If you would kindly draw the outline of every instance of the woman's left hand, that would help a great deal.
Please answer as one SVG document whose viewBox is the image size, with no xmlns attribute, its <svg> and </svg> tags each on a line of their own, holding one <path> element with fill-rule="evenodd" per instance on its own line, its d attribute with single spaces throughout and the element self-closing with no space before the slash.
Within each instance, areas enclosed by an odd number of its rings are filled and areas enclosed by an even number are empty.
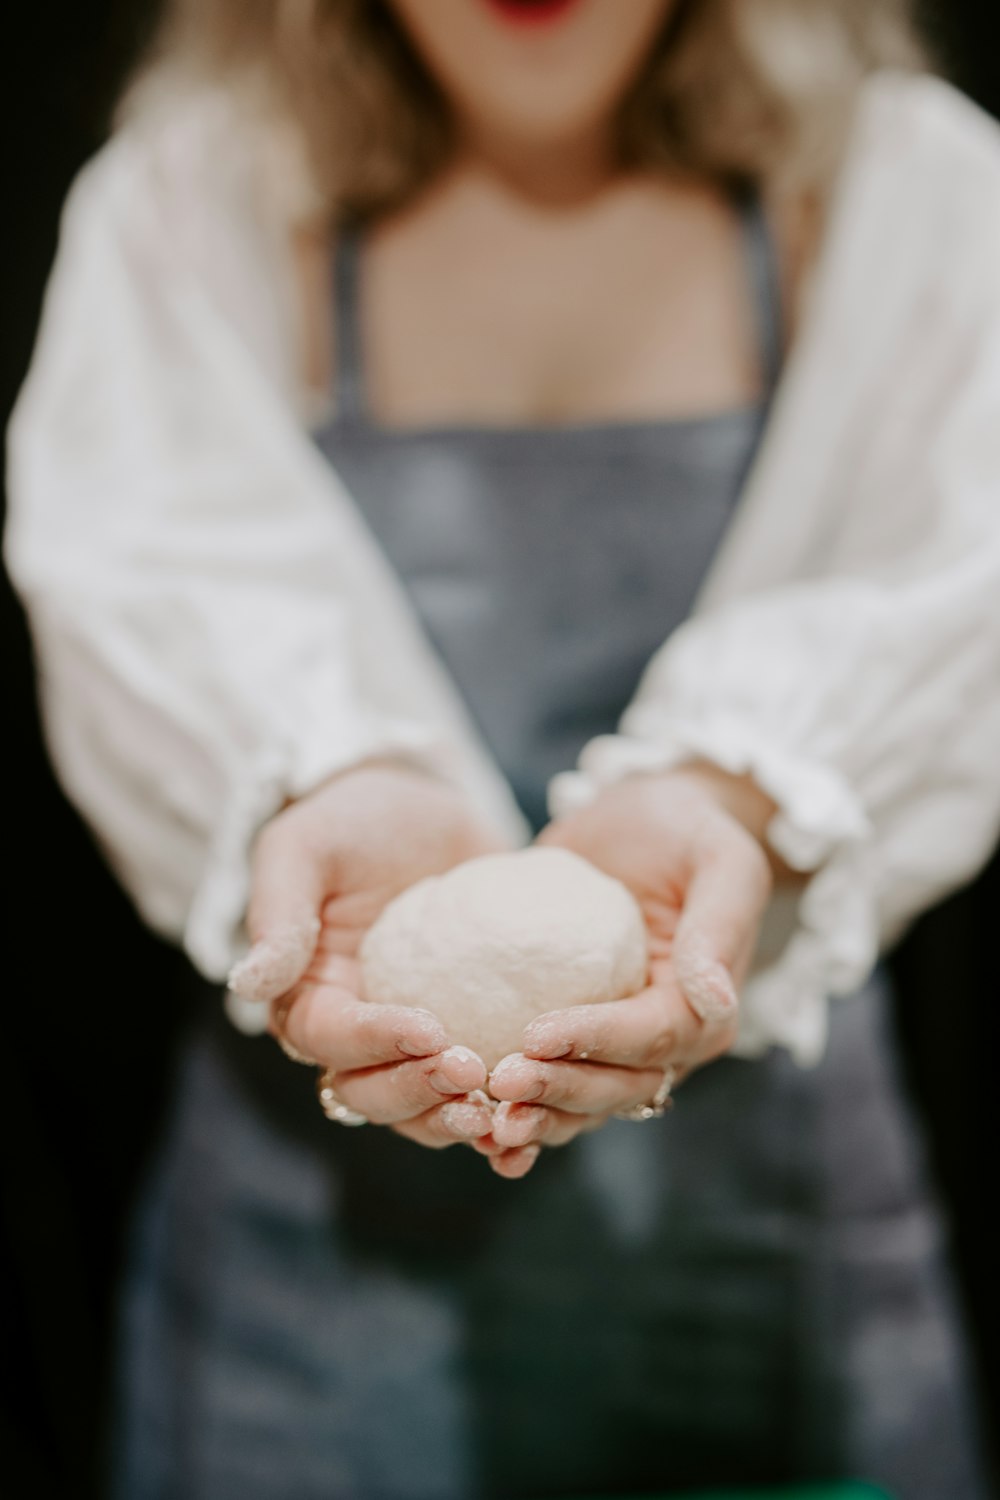
<svg viewBox="0 0 1000 1500">
<path fill-rule="evenodd" d="M 639 902 L 648 929 L 650 965 L 648 986 L 633 998 L 548 1012 L 526 1027 L 522 1052 L 503 1059 L 492 1072 L 489 1088 L 498 1105 L 491 1136 L 476 1144 L 502 1176 L 520 1176 L 530 1169 L 542 1145 L 561 1145 L 619 1113 L 650 1102 L 666 1078 L 670 1085 L 728 1050 L 736 1036 L 737 991 L 751 963 L 773 876 L 761 839 L 775 807 L 753 784 L 699 764 L 669 772 L 633 776 L 604 791 L 584 809 L 547 826 L 537 841 L 570 849 L 628 886 Z"/>
</svg>

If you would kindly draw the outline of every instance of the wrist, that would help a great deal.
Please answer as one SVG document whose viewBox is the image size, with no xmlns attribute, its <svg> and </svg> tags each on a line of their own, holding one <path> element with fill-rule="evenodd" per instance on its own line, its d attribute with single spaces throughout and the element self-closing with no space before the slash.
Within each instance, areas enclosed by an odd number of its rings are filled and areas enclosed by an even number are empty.
<svg viewBox="0 0 1000 1500">
<path fill-rule="evenodd" d="M 749 775 L 735 775 L 708 761 L 693 761 L 676 767 L 665 774 L 673 779 L 698 788 L 712 800 L 714 804 L 733 818 L 765 848 L 767 843 L 767 830 L 772 818 L 777 811 L 777 806 Z"/>
<path fill-rule="evenodd" d="M 705 796 L 718 808 L 736 821 L 758 844 L 768 861 L 775 882 L 783 885 L 801 884 L 804 878 L 800 873 L 791 869 L 772 848 L 768 840 L 768 828 L 779 807 L 748 774 L 735 775 L 708 761 L 692 761 L 663 772 L 645 773 L 678 784 L 685 785 Z"/>
<path fill-rule="evenodd" d="M 346 781 L 394 779 L 416 780 L 438 786 L 444 785 L 442 778 L 420 762 L 403 754 L 386 752 L 372 755 L 342 767 L 331 774 L 307 795 L 312 796 Z"/>
</svg>

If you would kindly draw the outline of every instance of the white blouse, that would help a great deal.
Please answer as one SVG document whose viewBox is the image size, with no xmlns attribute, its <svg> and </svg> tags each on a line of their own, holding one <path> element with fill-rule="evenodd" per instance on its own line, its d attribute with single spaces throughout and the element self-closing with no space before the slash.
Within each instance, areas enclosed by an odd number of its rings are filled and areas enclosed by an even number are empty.
<svg viewBox="0 0 1000 1500">
<path fill-rule="evenodd" d="M 151 926 L 180 941 L 207 976 L 221 978 L 240 951 L 251 839 L 284 800 L 374 753 L 411 758 L 458 785 L 512 839 L 528 837 L 510 790 L 349 495 L 314 448 L 300 386 L 288 232 L 290 167 L 219 95 L 140 114 L 85 168 L 68 201 L 35 358 L 11 427 L 8 562 L 34 627 L 47 732 L 57 771 Z M 1000 822 L 1000 130 L 942 81 L 882 72 L 866 84 L 807 308 L 748 487 L 691 618 L 655 655 L 617 733 L 594 740 L 550 788 L 556 816 L 632 770 L 700 757 L 754 777 L 779 805 L 768 839 L 789 864 L 813 873 L 798 901 L 775 902 L 742 1004 L 741 1052 L 782 1044 L 807 1063 L 823 1051 L 827 999 L 862 983 L 880 951 L 921 909 L 973 874 L 992 850 Z"/>
</svg>

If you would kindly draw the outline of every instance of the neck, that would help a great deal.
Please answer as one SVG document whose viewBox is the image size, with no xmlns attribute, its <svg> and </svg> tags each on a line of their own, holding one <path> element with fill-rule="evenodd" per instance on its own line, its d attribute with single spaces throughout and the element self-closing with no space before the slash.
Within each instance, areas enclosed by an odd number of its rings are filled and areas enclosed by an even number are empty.
<svg viewBox="0 0 1000 1500">
<path fill-rule="evenodd" d="M 539 206 L 563 207 L 581 203 L 595 197 L 614 180 L 617 175 L 608 130 L 596 126 L 593 131 L 565 140 L 527 145 L 522 140 L 487 138 L 468 130 L 460 139 L 458 164 L 490 175 L 508 191 Z"/>
</svg>

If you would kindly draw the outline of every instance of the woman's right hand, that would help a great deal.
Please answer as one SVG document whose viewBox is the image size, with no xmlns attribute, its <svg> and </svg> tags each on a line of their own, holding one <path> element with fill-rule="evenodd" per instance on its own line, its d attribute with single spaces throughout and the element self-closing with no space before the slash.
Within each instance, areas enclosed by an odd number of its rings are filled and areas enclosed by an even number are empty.
<svg viewBox="0 0 1000 1500">
<path fill-rule="evenodd" d="M 358 951 L 362 938 L 387 903 L 414 882 L 505 846 L 472 814 L 458 792 L 418 770 L 386 762 L 371 762 L 336 777 L 281 812 L 263 828 L 255 844 L 247 924 L 253 947 L 230 975 L 230 988 L 243 999 L 272 1005 L 272 1030 L 302 1059 L 322 1068 L 338 1100 L 373 1123 L 380 1123 L 425 1146 L 440 1147 L 485 1136 L 493 1124 L 490 1104 L 467 1096 L 485 1085 L 488 1073 L 481 1059 L 467 1048 L 451 1045 L 443 1024 L 429 1011 L 365 1003 L 361 997 Z"/>
</svg>

